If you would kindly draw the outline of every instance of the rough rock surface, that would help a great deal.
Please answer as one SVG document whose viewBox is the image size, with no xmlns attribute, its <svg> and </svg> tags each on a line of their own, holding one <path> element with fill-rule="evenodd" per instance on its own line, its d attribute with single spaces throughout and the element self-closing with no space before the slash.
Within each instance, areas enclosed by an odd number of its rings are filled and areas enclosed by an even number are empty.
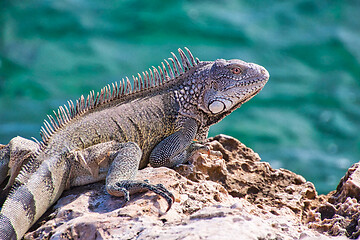
<svg viewBox="0 0 360 240">
<path fill-rule="evenodd" d="M 312 183 L 306 181 L 303 177 L 284 169 L 273 169 L 267 162 L 261 162 L 259 156 L 236 139 L 222 135 L 207 140 L 207 144 L 211 150 L 211 154 L 197 153 L 192 157 L 192 165 L 181 165 L 174 170 L 165 168 L 146 168 L 138 172 L 138 179 L 147 179 L 154 184 L 161 183 L 175 195 L 176 201 L 168 213 L 164 213 L 168 205 L 164 199 L 150 192 L 134 194 L 129 202 L 123 207 L 123 199 L 110 196 L 106 192 L 103 182 L 75 188 L 65 192 L 61 198 L 30 231 L 24 239 L 192 239 L 348 239 L 344 236 L 357 238 L 359 230 L 359 166 L 355 165 L 341 181 L 337 190 L 325 196 L 318 196 Z"/>
<path fill-rule="evenodd" d="M 342 235 L 347 236 L 353 239 L 358 239 L 360 235 L 360 164 L 357 163 L 350 167 L 344 177 L 341 179 L 336 191 L 331 192 L 326 196 L 328 200 L 322 203 L 313 211 L 308 216 L 309 227 L 334 235 Z"/>
</svg>

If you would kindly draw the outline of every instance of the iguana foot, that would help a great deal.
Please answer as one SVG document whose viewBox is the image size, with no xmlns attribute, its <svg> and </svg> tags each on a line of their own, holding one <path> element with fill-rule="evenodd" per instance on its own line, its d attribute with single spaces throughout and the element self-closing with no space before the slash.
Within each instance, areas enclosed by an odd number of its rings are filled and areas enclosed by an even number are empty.
<svg viewBox="0 0 360 240">
<path fill-rule="evenodd" d="M 108 193 L 114 196 L 124 196 L 125 205 L 130 199 L 130 194 L 137 192 L 141 192 L 145 190 L 148 190 L 153 192 L 159 195 L 165 199 L 167 201 L 168 205 L 166 212 L 170 209 L 175 199 L 172 193 L 170 192 L 161 184 L 152 185 L 145 181 L 128 180 L 124 180 L 112 186 L 107 186 L 107 189 Z"/>
<path fill-rule="evenodd" d="M 188 157 L 192 157 L 195 153 L 200 153 L 207 154 L 210 158 L 210 155 L 213 155 L 222 158 L 223 156 L 221 152 L 219 151 L 215 151 L 210 148 L 209 144 L 205 143 L 205 144 L 198 142 L 193 142 L 189 147 L 187 151 L 188 151 Z"/>
<path fill-rule="evenodd" d="M 18 136 L 10 140 L 9 144 L 5 145 L 0 145 L 0 184 L 5 180 L 7 176 L 10 176 L 6 187 L 7 189 L 11 186 L 23 165 L 25 164 L 30 156 L 38 150 L 39 146 L 38 144 L 31 140 L 26 139 Z"/>
</svg>

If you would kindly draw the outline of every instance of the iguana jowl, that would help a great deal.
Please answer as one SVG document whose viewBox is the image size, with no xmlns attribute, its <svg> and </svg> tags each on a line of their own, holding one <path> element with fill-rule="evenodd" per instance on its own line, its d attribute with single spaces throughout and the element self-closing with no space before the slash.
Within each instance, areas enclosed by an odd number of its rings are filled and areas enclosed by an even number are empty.
<svg viewBox="0 0 360 240">
<path fill-rule="evenodd" d="M 65 189 L 106 179 L 106 189 L 112 195 L 125 197 L 125 201 L 129 201 L 129 193 L 144 189 L 149 189 L 167 200 L 169 209 L 173 202 L 173 195 L 161 185 L 152 185 L 146 182 L 134 180 L 137 170 L 145 167 L 149 164 L 154 167 L 166 166 L 172 167 L 185 162 L 194 149 L 193 139 L 204 140 L 207 136 L 209 127 L 218 122 L 260 91 L 269 79 L 269 73 L 259 65 L 238 60 L 198 61 L 186 47 L 187 55 L 179 48 L 181 64 L 175 55 L 162 63 L 158 68 L 153 68 L 134 77 L 134 86 L 132 87 L 128 78 L 124 81 L 107 86 L 98 93 L 90 92 L 86 99 L 82 96 L 75 104 L 70 101 L 51 116 L 41 129 L 42 141 L 37 143 L 16 137 L 0 150 L 0 181 L 4 180 L 6 175 L 10 175 L 8 185 L 11 189 L 1 209 L 0 216 L 0 239 L 20 239 L 43 213 L 57 200 Z"/>
</svg>

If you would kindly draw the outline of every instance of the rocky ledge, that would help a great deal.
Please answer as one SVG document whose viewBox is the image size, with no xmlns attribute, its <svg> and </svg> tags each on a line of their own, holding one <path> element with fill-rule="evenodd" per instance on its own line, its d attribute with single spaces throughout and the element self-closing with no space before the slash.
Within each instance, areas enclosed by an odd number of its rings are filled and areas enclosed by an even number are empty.
<svg viewBox="0 0 360 240">
<path fill-rule="evenodd" d="M 166 168 L 146 168 L 138 172 L 138 179 L 147 179 L 154 184 L 161 183 L 175 195 L 176 201 L 170 210 L 166 214 L 167 202 L 152 192 L 139 193 L 132 196 L 130 202 L 123 206 L 123 199 L 110 196 L 106 192 L 103 182 L 75 188 L 65 192 L 61 198 L 30 231 L 24 239 L 168 239 L 337 239 L 358 238 L 360 234 L 360 206 L 358 202 L 360 197 L 360 164 L 355 164 L 341 180 L 336 190 L 326 195 L 317 195 L 314 185 L 295 173 L 285 169 L 273 169 L 267 162 L 261 162 L 259 155 L 234 138 L 222 134 L 206 141 L 211 150 L 211 154 L 197 152 L 192 158 L 192 165 L 181 165 L 174 170 Z"/>
</svg>

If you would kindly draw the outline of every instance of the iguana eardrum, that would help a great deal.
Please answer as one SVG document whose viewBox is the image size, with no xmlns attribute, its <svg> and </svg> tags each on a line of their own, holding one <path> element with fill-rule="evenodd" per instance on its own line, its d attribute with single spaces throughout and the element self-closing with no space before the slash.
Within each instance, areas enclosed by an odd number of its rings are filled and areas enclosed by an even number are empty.
<svg viewBox="0 0 360 240">
<path fill-rule="evenodd" d="M 232 60 L 200 61 L 186 48 L 187 55 L 179 48 L 181 64 L 175 55 L 162 63 L 158 68 L 154 67 L 133 77 L 134 84 L 132 88 L 129 78 L 105 87 L 98 93 L 91 92 L 86 98 L 82 96 L 74 103 L 70 101 L 48 117 L 41 129 L 42 141 L 37 143 L 18 137 L 11 140 L 9 144 L 0 148 L 0 183 L 9 175 L 7 188 L 11 188 L 0 212 L 0 239 L 20 239 L 37 220 L 60 196 L 65 189 L 106 179 L 106 188 L 109 194 L 117 196 L 124 196 L 125 202 L 130 200 L 128 195 L 139 190 L 147 189 L 167 199 L 169 210 L 174 200 L 173 195 L 161 185 L 153 185 L 147 182 L 134 180 L 137 170 L 146 167 L 149 163 L 153 167 L 172 167 L 185 162 L 192 151 L 197 149 L 194 139 L 203 140 L 207 137 L 209 127 L 222 119 L 258 93 L 268 81 L 269 75 L 265 68 L 253 63 L 247 63 L 238 59 Z"/>
</svg>

